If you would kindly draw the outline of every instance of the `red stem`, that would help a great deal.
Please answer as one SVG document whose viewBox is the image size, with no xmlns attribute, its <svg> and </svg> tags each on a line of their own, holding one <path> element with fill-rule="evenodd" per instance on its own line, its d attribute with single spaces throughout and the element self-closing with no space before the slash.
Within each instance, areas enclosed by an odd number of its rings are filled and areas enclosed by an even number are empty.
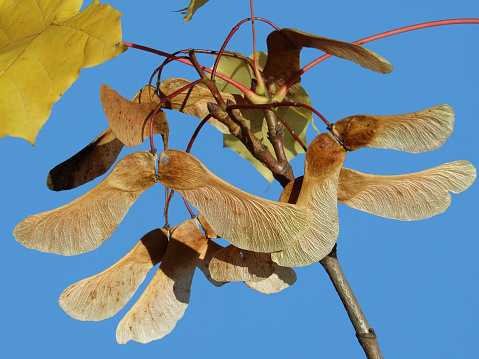
<svg viewBox="0 0 479 359">
<path fill-rule="evenodd" d="M 197 136 L 201 129 L 204 125 L 212 116 L 211 114 L 208 114 L 200 123 L 195 130 L 193 134 L 187 147 L 185 152 L 188 153 L 190 152 L 193 144 Z"/>
<path fill-rule="evenodd" d="M 257 17 L 253 17 L 251 18 L 247 18 L 241 21 L 231 30 L 221 48 L 218 54 L 212 69 L 211 76 L 211 80 L 215 79 L 216 72 L 220 59 L 222 56 L 227 45 L 231 39 L 232 37 L 238 30 L 242 24 L 253 19 L 265 22 L 269 24 L 275 28 L 275 30 L 280 30 L 279 27 L 278 27 L 268 20 L 261 18 Z M 219 74 L 218 77 L 220 77 Z"/>
<path fill-rule="evenodd" d="M 305 152 L 307 151 L 307 147 L 302 141 L 296 134 L 292 128 L 289 125 L 279 114 L 275 113 L 276 117 L 279 118 L 282 123 L 287 129 L 290 133 L 293 138 L 299 143 Z"/>
<path fill-rule="evenodd" d="M 155 49 L 132 43 L 122 42 L 129 47 L 138 49 L 152 53 L 169 58 L 169 59 L 181 62 L 190 66 L 194 65 L 188 60 L 184 58 L 175 56 Z M 257 96 L 255 93 L 241 84 L 228 77 L 218 73 L 217 76 L 222 79 L 226 81 L 232 85 L 236 87 L 247 96 L 250 94 L 253 96 Z M 202 70 L 212 74 L 212 70 L 201 65 Z"/>
</svg>

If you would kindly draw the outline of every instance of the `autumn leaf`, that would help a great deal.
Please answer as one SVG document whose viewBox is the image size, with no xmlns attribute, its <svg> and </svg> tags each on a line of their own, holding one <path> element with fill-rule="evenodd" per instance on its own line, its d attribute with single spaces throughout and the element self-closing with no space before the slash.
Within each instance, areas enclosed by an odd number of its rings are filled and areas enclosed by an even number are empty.
<svg viewBox="0 0 479 359">
<path fill-rule="evenodd" d="M 146 190 L 156 183 L 155 160 L 152 154 L 146 150 L 130 154 L 123 158 L 106 178 L 90 191 L 73 201 L 59 208 L 27 217 L 16 226 L 13 233 L 17 241 L 29 248 L 35 249 L 40 251 L 70 256 L 90 251 L 95 249 L 111 236 L 137 198 Z"/>
<path fill-rule="evenodd" d="M 254 73 L 249 63 L 242 58 L 227 56 L 222 56 L 218 64 L 217 72 L 229 77 L 233 79 L 237 82 L 250 89 L 252 80 L 254 77 Z M 243 93 L 237 88 L 221 78 L 215 78 L 215 83 L 219 91 L 232 94 L 243 95 Z M 262 70 L 267 62 L 268 54 L 262 51 L 258 51 L 256 52 L 258 68 Z M 232 53 L 243 57 L 244 55 L 237 53 Z M 248 59 L 253 59 L 253 54 L 251 54 Z"/>
<path fill-rule="evenodd" d="M 45 2 L 40 2 L 33 0 L 4 0 L 0 4 L 0 112 L 4 115 L 0 124 L 0 138 L 6 135 L 23 138 L 34 144 L 38 132 L 47 120 L 50 114 L 52 106 L 78 77 L 81 69 L 97 65 L 116 56 L 125 51 L 127 47 L 121 43 L 120 13 L 108 5 L 101 4 L 96 0 L 88 7 L 82 11 L 78 12 L 82 4 L 81 0 L 56 0 Z"/>
</svg>

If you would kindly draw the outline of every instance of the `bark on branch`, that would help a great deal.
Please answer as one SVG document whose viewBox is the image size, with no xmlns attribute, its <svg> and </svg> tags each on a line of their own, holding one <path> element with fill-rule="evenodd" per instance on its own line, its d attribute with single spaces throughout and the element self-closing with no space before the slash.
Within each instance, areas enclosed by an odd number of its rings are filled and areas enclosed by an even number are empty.
<svg viewBox="0 0 479 359">
<path fill-rule="evenodd" d="M 370 327 L 364 314 L 339 264 L 337 256 L 336 244 L 330 254 L 320 261 L 321 264 L 328 274 L 346 310 L 356 332 L 356 336 L 368 359 L 383 359 L 378 343 L 375 331 Z"/>
</svg>

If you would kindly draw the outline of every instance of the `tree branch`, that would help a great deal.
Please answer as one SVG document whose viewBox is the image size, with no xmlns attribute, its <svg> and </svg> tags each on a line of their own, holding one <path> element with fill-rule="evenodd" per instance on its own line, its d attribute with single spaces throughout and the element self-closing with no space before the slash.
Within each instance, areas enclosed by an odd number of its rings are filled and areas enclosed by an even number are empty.
<svg viewBox="0 0 479 359">
<path fill-rule="evenodd" d="M 357 338 L 365 353 L 368 359 L 382 359 L 383 357 L 380 350 L 375 332 L 369 325 L 365 316 L 339 264 L 337 257 L 336 244 L 330 254 L 320 261 L 321 264 L 328 274 L 342 302 L 355 329 Z"/>
</svg>

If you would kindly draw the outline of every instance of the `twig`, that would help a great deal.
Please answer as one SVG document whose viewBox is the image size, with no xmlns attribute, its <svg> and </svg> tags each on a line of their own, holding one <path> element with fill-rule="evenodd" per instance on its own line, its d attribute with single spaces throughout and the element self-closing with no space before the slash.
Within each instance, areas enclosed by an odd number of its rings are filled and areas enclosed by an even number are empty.
<svg viewBox="0 0 479 359">
<path fill-rule="evenodd" d="M 276 157 L 279 163 L 285 165 L 289 165 L 284 149 L 283 136 L 284 131 L 281 122 L 277 121 L 276 115 L 273 111 L 269 110 L 263 110 L 268 127 L 268 138 L 272 145 L 274 149 Z"/>
<path fill-rule="evenodd" d="M 342 302 L 355 329 L 357 338 L 365 353 L 368 359 L 383 359 L 378 343 L 375 331 L 370 327 L 362 310 L 339 264 L 337 257 L 336 244 L 330 254 L 320 261 L 321 264 L 328 274 Z"/>
<path fill-rule="evenodd" d="M 262 143 L 262 140 L 257 138 L 251 130 L 247 127 L 246 122 L 242 114 L 239 110 L 227 110 L 233 103 L 225 103 L 219 91 L 216 86 L 215 82 L 207 78 L 203 71 L 203 68 L 199 64 L 193 51 L 190 51 L 190 59 L 192 64 L 200 76 L 203 82 L 210 91 L 220 107 L 228 116 L 217 117 L 218 120 L 227 126 L 231 134 L 240 140 L 254 157 L 264 164 L 273 173 L 273 177 L 284 186 L 289 182 L 294 179 L 292 168 L 287 161 L 286 164 L 279 163 L 273 156 L 266 145 Z"/>
</svg>

